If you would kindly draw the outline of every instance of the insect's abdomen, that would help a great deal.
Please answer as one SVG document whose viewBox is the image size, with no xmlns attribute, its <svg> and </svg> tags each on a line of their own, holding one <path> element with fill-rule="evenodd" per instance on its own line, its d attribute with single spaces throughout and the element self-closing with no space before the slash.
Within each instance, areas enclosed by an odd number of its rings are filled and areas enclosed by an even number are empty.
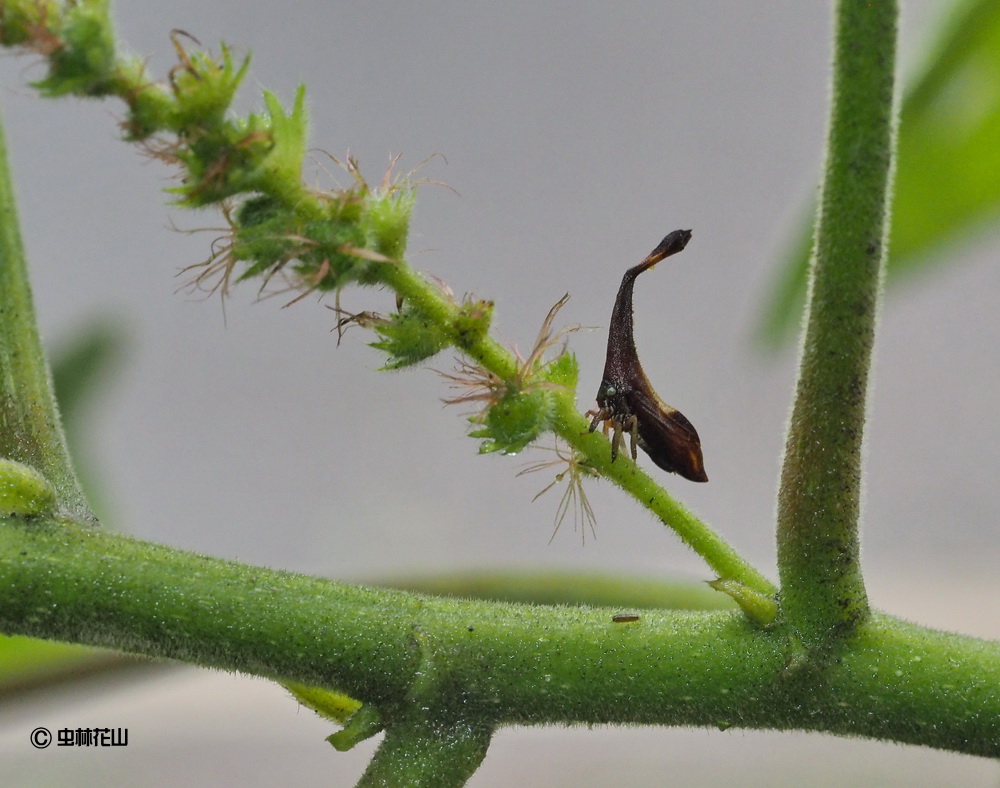
<svg viewBox="0 0 1000 788">
<path fill-rule="evenodd" d="M 666 405 L 654 394 L 651 399 L 646 392 L 638 390 L 632 393 L 630 405 L 638 420 L 639 445 L 660 468 L 695 482 L 708 482 L 708 477 L 704 468 L 700 439 L 694 427 L 681 412 Z"/>
</svg>

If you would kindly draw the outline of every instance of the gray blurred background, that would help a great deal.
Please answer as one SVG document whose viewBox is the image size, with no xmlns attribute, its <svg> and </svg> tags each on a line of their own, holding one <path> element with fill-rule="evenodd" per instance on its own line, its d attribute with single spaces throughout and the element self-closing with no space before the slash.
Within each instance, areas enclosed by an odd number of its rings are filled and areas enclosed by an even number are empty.
<svg viewBox="0 0 1000 788">
<path fill-rule="evenodd" d="M 161 77 L 175 62 L 168 31 L 180 27 L 216 49 L 220 38 L 254 57 L 238 108 L 259 109 L 261 87 L 289 102 L 298 83 L 307 83 L 313 146 L 342 158 L 350 150 L 372 182 L 399 151 L 406 169 L 439 152 L 420 173 L 454 188 L 422 187 L 412 223 L 410 260 L 454 288 L 496 301 L 496 328 L 510 341 L 528 350 L 549 307 L 567 291 L 573 295 L 559 319 L 600 328 L 571 337 L 581 365 L 581 411 L 589 408 L 601 374 L 609 311 L 623 269 L 639 260 L 671 229 L 694 228 L 689 249 L 636 288 L 637 344 L 647 373 L 664 399 L 684 411 L 702 435 L 709 485 L 665 477 L 665 484 L 772 577 L 774 495 L 795 366 L 795 342 L 773 355 L 752 344 L 753 328 L 819 170 L 828 94 L 830 11 L 826 2 L 581 2 L 287 3 L 177 0 L 115 3 L 121 37 Z M 213 233 L 184 235 L 170 228 L 221 227 L 219 215 L 164 208 L 168 171 L 118 141 L 119 104 L 38 99 L 25 84 L 44 73 L 30 58 L 0 59 L 0 92 L 43 337 L 56 348 L 93 320 L 116 321 L 127 338 L 126 352 L 90 425 L 90 453 L 110 494 L 112 520 L 137 536 L 210 554 L 353 581 L 427 572 L 519 567 L 599 570 L 634 576 L 709 578 L 701 562 L 622 493 L 601 482 L 587 487 L 599 530 L 584 546 L 568 521 L 549 545 L 559 490 L 530 502 L 552 477 L 514 475 L 538 455 L 478 457 L 460 410 L 440 403 L 449 392 L 432 371 L 374 374 L 382 359 L 355 330 L 337 348 L 332 313 L 309 300 L 282 311 L 279 299 L 254 304 L 255 285 L 238 289 L 225 307 L 178 293 L 178 269 L 205 259 Z M 882 317 L 869 430 L 864 560 L 871 598 L 879 608 L 943 628 L 996 637 L 998 471 L 996 245 L 996 232 L 964 245 L 954 263 L 890 291 Z M 0 713 L 0 754 L 17 784 L 174 785 L 309 783 L 353 785 L 374 743 L 338 755 L 321 740 L 331 729 L 265 682 L 185 669 L 140 682 L 27 702 Z M 502 730 L 472 785 L 998 785 L 997 766 L 982 760 L 824 737 L 666 730 Z M 128 750 L 84 753 L 30 749 L 28 731 L 46 724 L 129 726 Z M 905 2 L 900 59 L 904 76 L 921 59 L 942 3 Z M 389 310 L 391 295 L 356 288 L 343 294 L 346 309 Z M 329 164 L 318 154 L 305 176 L 322 179 Z M 447 353 L 428 366 L 449 369 Z"/>
</svg>

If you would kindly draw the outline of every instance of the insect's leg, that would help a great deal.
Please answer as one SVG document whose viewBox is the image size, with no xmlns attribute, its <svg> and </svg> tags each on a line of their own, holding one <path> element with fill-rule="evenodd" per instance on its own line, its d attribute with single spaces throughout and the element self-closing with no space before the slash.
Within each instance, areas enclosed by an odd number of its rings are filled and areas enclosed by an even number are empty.
<svg viewBox="0 0 1000 788">
<path fill-rule="evenodd" d="M 627 418 L 624 424 L 624 428 L 630 435 L 631 456 L 633 460 L 637 460 L 637 444 L 639 439 L 638 432 L 638 418 L 633 414 Z"/>
<path fill-rule="evenodd" d="M 622 430 L 621 422 L 615 419 L 610 422 L 614 431 L 611 443 L 611 458 L 613 463 L 616 460 L 620 446 L 624 444 L 624 434 Z"/>
</svg>

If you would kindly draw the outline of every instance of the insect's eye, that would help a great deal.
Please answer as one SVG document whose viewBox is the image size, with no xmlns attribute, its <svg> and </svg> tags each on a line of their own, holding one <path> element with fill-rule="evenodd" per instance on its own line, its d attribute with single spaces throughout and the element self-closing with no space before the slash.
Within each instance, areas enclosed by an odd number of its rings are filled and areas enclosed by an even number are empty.
<svg viewBox="0 0 1000 788">
<path fill-rule="evenodd" d="M 606 380 L 603 380 L 600 386 L 596 397 L 601 400 L 616 396 L 618 393 L 617 387 L 612 383 Z"/>
</svg>

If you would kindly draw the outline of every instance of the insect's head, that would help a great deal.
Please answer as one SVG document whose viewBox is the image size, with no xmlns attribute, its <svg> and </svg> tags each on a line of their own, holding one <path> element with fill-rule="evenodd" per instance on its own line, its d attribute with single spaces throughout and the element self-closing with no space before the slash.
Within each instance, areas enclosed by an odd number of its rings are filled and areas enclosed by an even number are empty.
<svg viewBox="0 0 1000 788">
<path fill-rule="evenodd" d="M 660 261 L 669 256 L 677 253 L 683 250 L 692 237 L 692 230 L 677 230 L 668 234 L 652 252 L 647 257 L 639 266 L 641 271 L 648 270 L 652 268 Z"/>
<path fill-rule="evenodd" d="M 597 394 L 597 402 L 602 403 L 617 396 L 621 393 L 619 387 L 614 383 L 605 379 L 600 384 Z"/>
</svg>

